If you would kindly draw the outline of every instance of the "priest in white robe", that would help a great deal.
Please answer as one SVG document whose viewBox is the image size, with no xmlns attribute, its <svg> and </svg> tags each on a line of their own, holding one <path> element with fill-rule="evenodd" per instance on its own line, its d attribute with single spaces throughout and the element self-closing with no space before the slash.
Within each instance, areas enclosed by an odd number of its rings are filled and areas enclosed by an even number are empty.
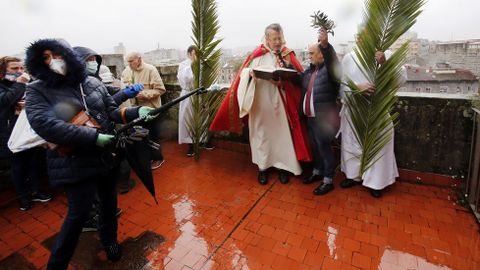
<svg viewBox="0 0 480 270">
<path fill-rule="evenodd" d="M 239 118 L 248 117 L 249 137 L 252 156 L 252 162 L 258 166 L 259 170 L 258 180 L 260 184 L 265 185 L 268 181 L 268 169 L 272 167 L 278 169 L 280 182 L 286 184 L 289 180 L 289 174 L 300 175 L 302 171 L 299 160 L 311 161 L 311 156 L 307 145 L 306 128 L 300 121 L 298 110 L 300 98 L 300 86 L 290 81 L 279 81 L 256 79 L 251 69 L 258 67 L 273 69 L 280 67 L 293 68 L 300 72 L 304 71 L 291 49 L 285 48 L 282 27 L 278 24 L 270 24 L 265 31 L 265 42 L 260 46 L 247 58 L 224 101 L 210 129 L 214 131 L 225 130 L 238 131 L 240 126 Z M 239 106 L 231 106 L 237 102 Z"/>
</svg>

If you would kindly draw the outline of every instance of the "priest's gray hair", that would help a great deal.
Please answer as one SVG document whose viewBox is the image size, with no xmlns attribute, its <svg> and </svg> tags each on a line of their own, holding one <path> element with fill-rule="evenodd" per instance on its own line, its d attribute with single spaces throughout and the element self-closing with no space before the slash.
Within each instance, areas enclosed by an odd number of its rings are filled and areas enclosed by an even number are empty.
<svg viewBox="0 0 480 270">
<path fill-rule="evenodd" d="M 269 30 L 272 30 L 276 32 L 281 33 L 283 34 L 283 30 L 280 24 L 276 23 L 271 23 L 273 24 L 268 25 L 265 30 L 265 37 L 269 36 L 268 35 Z"/>
<path fill-rule="evenodd" d="M 278 23 L 273 23 L 269 25 L 265 28 L 265 30 L 263 39 L 263 43 L 266 44 L 266 41 L 268 37 L 269 33 L 269 31 L 274 31 L 281 34 L 282 42 L 283 46 L 284 45 L 286 44 L 283 32 L 283 30 L 280 24 Z"/>
</svg>

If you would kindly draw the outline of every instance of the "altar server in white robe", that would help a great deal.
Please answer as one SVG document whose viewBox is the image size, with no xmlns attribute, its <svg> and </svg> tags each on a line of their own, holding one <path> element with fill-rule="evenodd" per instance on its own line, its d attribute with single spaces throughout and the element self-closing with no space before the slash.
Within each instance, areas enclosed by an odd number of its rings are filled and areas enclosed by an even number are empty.
<svg viewBox="0 0 480 270">
<path fill-rule="evenodd" d="M 346 174 L 346 179 L 342 181 L 341 188 L 348 188 L 358 184 L 362 184 L 369 189 L 371 195 L 376 198 L 381 197 L 383 189 L 395 182 L 395 178 L 399 176 L 394 150 L 394 131 L 392 127 L 390 134 L 391 139 L 377 155 L 381 157 L 362 175 L 359 175 L 360 171 L 360 162 L 359 158 L 362 154 L 362 150 L 354 134 L 354 131 L 349 123 L 350 119 L 349 111 L 344 99 L 345 94 L 351 90 L 343 84 L 341 88 L 342 101 L 343 105 L 340 114 L 341 120 L 339 134 L 341 133 L 341 170 Z M 371 93 L 375 92 L 375 85 L 369 83 L 364 74 L 357 65 L 358 61 L 356 54 L 353 51 L 344 56 L 342 63 L 344 78 L 349 78 L 355 82 L 359 88 Z M 379 64 L 383 64 L 391 54 L 390 50 L 385 52 L 377 52 L 375 59 Z"/>
</svg>

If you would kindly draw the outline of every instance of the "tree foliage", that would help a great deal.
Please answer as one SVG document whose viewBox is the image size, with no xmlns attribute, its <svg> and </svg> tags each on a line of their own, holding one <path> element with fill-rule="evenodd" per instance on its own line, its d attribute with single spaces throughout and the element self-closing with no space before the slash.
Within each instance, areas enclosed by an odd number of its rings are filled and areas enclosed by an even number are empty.
<svg viewBox="0 0 480 270">
<path fill-rule="evenodd" d="M 220 70 L 220 65 L 221 51 L 218 46 L 222 40 L 216 37 L 219 27 L 216 0 L 192 0 L 192 38 L 193 42 L 196 47 L 196 58 L 192 64 L 192 69 L 194 76 L 194 88 L 203 87 L 208 88 L 217 80 Z M 207 140 L 208 133 L 208 129 L 219 107 L 223 97 L 219 91 L 205 93 L 201 95 L 194 95 L 190 98 L 192 106 L 192 110 L 187 114 L 187 128 L 192 139 L 194 147 L 195 159 L 199 160 L 200 144 Z"/>
</svg>

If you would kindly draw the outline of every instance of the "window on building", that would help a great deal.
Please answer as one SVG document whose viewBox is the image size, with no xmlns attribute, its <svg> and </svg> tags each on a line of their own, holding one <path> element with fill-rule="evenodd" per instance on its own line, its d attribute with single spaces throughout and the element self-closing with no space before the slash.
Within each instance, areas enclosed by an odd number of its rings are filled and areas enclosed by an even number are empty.
<svg viewBox="0 0 480 270">
<path fill-rule="evenodd" d="M 416 92 L 421 92 L 421 88 L 419 87 L 417 87 L 416 90 Z"/>
<path fill-rule="evenodd" d="M 431 92 L 431 88 L 430 87 L 426 87 L 425 89 L 427 93 L 430 93 Z"/>
<path fill-rule="evenodd" d="M 456 92 L 459 93 L 461 92 L 461 88 L 457 86 Z"/>
<path fill-rule="evenodd" d="M 439 91 L 439 92 L 444 93 L 448 92 L 448 86 L 440 86 Z"/>
</svg>

